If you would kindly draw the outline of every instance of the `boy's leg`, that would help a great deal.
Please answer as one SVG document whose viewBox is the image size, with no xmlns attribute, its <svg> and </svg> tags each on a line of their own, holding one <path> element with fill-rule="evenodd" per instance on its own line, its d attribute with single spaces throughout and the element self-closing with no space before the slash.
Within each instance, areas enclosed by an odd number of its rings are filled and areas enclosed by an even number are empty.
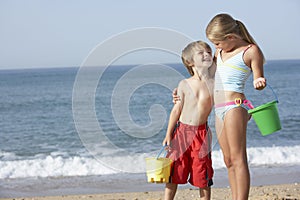
<svg viewBox="0 0 300 200">
<path fill-rule="evenodd" d="M 211 198 L 211 188 L 209 187 L 205 187 L 207 188 L 199 188 L 200 198 L 202 200 L 210 200 Z"/>
<path fill-rule="evenodd" d="M 173 200 L 175 196 L 177 189 L 177 184 L 171 183 L 166 183 L 165 190 L 165 200 Z"/>
</svg>

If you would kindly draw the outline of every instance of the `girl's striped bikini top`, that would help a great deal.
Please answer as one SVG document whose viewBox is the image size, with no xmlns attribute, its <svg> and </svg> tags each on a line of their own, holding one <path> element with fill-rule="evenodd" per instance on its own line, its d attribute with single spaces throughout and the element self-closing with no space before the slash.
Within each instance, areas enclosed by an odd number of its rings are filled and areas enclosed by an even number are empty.
<svg viewBox="0 0 300 200">
<path fill-rule="evenodd" d="M 244 90 L 245 84 L 252 71 L 244 62 L 243 57 L 244 53 L 252 46 L 250 44 L 246 49 L 238 53 L 232 57 L 223 62 L 221 56 L 221 51 L 223 50 L 220 50 L 217 56 L 217 68 L 215 76 L 215 90 L 233 91 L 235 92 L 244 93 Z"/>
</svg>

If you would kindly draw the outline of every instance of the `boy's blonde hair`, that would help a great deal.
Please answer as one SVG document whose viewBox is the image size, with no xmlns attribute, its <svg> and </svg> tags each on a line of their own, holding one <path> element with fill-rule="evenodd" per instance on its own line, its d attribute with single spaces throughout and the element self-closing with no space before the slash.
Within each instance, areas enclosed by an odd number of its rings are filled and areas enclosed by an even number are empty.
<svg viewBox="0 0 300 200">
<path fill-rule="evenodd" d="M 194 65 L 193 56 L 196 50 L 197 50 L 201 47 L 210 52 L 212 52 L 211 47 L 206 43 L 202 41 L 196 41 L 189 44 L 183 49 L 181 59 L 182 57 L 182 61 L 185 66 L 192 77 L 194 74 L 194 72 L 192 68 Z"/>
<path fill-rule="evenodd" d="M 258 47 L 257 43 L 255 41 L 248 31 L 244 24 L 240 21 L 235 19 L 231 16 L 227 14 L 218 14 L 211 20 L 207 26 L 206 30 L 206 34 L 207 38 L 211 41 L 222 41 L 226 39 L 226 37 L 230 35 L 230 34 L 234 34 L 240 37 L 245 41 L 251 44 L 255 44 Z"/>
</svg>

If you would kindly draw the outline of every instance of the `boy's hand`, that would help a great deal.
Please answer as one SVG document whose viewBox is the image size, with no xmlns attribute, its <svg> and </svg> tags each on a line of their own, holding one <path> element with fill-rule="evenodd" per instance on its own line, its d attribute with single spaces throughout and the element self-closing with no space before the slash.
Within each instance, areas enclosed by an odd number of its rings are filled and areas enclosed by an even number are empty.
<svg viewBox="0 0 300 200">
<path fill-rule="evenodd" d="M 165 145 L 165 150 L 169 151 L 171 149 L 170 144 L 171 146 L 171 137 L 167 136 L 166 136 L 162 144 L 164 147 Z"/>
<path fill-rule="evenodd" d="M 258 78 L 253 81 L 253 85 L 255 89 L 260 90 L 264 89 L 266 86 L 266 79 L 264 77 L 260 77 Z"/>
<path fill-rule="evenodd" d="M 177 88 L 175 88 L 172 93 L 173 101 L 174 104 L 176 104 L 176 102 L 181 100 L 179 96 L 177 94 Z"/>
</svg>

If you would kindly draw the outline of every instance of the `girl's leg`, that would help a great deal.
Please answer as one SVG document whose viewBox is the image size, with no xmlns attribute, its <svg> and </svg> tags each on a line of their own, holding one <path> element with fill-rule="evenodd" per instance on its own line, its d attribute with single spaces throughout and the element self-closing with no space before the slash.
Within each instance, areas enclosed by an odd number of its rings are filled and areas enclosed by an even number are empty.
<svg viewBox="0 0 300 200">
<path fill-rule="evenodd" d="M 210 200 L 211 196 L 211 188 L 209 187 L 205 187 L 207 188 L 201 188 L 199 189 L 200 199 L 203 200 Z"/>
<path fill-rule="evenodd" d="M 223 154 L 223 158 L 228 171 L 228 177 L 232 195 L 232 200 L 236 199 L 237 193 L 235 178 L 234 168 L 231 167 L 228 161 L 230 156 L 230 150 L 228 142 L 227 135 L 228 135 L 225 129 L 225 126 L 224 121 L 216 116 L 216 123 L 215 121 L 216 131 L 217 135 L 219 144 L 221 148 Z"/>
<path fill-rule="evenodd" d="M 175 196 L 177 189 L 177 184 L 171 183 L 166 183 L 165 190 L 165 200 L 173 200 Z"/>
<path fill-rule="evenodd" d="M 250 177 L 247 159 L 246 146 L 246 132 L 248 120 L 248 114 L 246 110 L 240 107 L 229 110 L 225 116 L 224 125 L 224 135 L 221 135 L 221 142 L 225 148 L 223 152 L 225 163 L 227 167 L 233 187 L 234 190 L 232 194 L 234 199 L 247 200 L 248 198 L 250 186 Z"/>
</svg>

